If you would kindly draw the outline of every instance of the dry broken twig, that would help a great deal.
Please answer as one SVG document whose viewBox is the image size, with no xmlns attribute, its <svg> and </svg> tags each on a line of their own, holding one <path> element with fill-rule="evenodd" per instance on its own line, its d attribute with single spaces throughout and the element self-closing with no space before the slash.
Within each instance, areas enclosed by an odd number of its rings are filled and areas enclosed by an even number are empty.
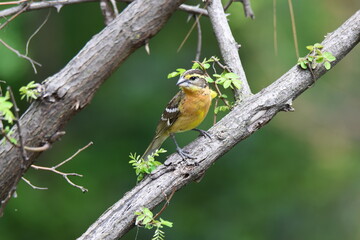
<svg viewBox="0 0 360 240">
<path fill-rule="evenodd" d="M 31 167 L 37 170 L 41 170 L 50 171 L 60 175 L 64 177 L 69 184 L 75 187 L 80 189 L 82 192 L 86 192 L 89 190 L 84 187 L 76 184 L 72 182 L 69 178 L 69 176 L 75 176 L 82 177 L 83 175 L 76 173 L 66 173 L 58 170 L 56 169 L 60 167 L 71 160 L 81 152 L 86 149 L 93 144 L 93 142 L 89 142 L 87 145 L 82 148 L 81 148 L 78 150 L 71 156 L 62 162 L 52 167 L 45 167 L 32 164 Z"/>
</svg>

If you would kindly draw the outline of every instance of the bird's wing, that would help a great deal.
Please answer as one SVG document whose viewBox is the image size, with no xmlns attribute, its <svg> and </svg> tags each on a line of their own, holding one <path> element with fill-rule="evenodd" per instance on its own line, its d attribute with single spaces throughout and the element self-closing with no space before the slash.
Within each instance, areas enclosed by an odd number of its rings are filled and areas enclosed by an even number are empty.
<svg viewBox="0 0 360 240">
<path fill-rule="evenodd" d="M 156 130 L 156 135 L 158 135 L 169 129 L 170 126 L 172 126 L 179 116 L 180 112 L 179 107 L 179 105 L 181 101 L 184 97 L 184 93 L 183 91 L 179 91 L 171 100 L 166 107 L 162 114 Z"/>
</svg>

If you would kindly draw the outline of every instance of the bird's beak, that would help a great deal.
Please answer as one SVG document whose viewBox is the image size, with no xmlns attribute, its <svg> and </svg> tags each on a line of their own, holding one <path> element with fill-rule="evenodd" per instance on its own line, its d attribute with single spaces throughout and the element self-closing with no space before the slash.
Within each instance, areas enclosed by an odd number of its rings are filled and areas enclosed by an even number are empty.
<svg viewBox="0 0 360 240">
<path fill-rule="evenodd" d="M 189 80 L 182 77 L 180 77 L 176 85 L 182 87 L 184 87 L 188 85 L 189 81 Z"/>
</svg>

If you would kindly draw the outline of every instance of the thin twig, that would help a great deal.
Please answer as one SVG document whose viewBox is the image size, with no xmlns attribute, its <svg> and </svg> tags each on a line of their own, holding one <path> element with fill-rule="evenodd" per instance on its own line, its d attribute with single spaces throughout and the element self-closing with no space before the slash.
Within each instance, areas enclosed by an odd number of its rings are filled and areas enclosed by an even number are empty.
<svg viewBox="0 0 360 240">
<path fill-rule="evenodd" d="M 35 65 L 41 66 L 41 64 L 35 61 L 29 57 L 20 53 L 19 51 L 15 49 L 10 46 L 5 42 L 1 39 L 0 38 L 0 43 L 1 43 L 7 48 L 11 51 L 18 55 L 18 56 L 27 60 L 30 62 L 33 68 L 35 73 L 37 73 L 37 71 Z"/>
<path fill-rule="evenodd" d="M 294 40 L 295 49 L 297 60 L 299 57 L 299 53 L 297 37 L 296 30 L 295 18 L 293 9 L 292 0 L 288 0 L 289 7 L 290 11 L 291 20 L 293 36 Z"/>
<path fill-rule="evenodd" d="M 245 17 L 250 17 L 251 19 L 255 19 L 255 15 L 252 9 L 250 2 L 250 0 L 240 0 L 238 1 L 242 2 L 244 10 Z"/>
<path fill-rule="evenodd" d="M 273 0 L 273 29 L 274 33 L 273 31 L 274 43 L 274 51 L 276 57 L 278 54 L 278 50 L 277 33 L 277 24 L 276 7 L 276 0 Z"/>
<path fill-rule="evenodd" d="M 109 0 L 100 0 L 100 7 L 102 14 L 104 18 L 104 22 L 106 26 L 107 25 L 111 22 L 112 22 L 115 17 L 116 16 L 113 8 L 112 8 Z"/>
<path fill-rule="evenodd" d="M 17 106 L 12 90 L 10 86 L 8 86 L 7 89 L 10 95 L 11 100 L 14 108 L 14 112 L 16 119 L 15 121 L 16 123 L 18 134 L 20 145 L 20 149 L 23 160 L 26 161 L 28 160 L 28 157 L 24 148 L 24 144 L 22 135 L 20 122 L 19 119 L 20 119 L 19 112 L 20 111 L 18 107 Z"/>
<path fill-rule="evenodd" d="M 224 7 L 224 11 L 228 11 L 227 10 L 231 5 L 234 1 L 235 0 L 229 0 L 225 6 Z"/>
<path fill-rule="evenodd" d="M 52 168 L 56 168 L 55 169 L 63 165 L 74 158 L 76 156 L 84 150 L 90 146 L 93 145 L 93 142 L 89 142 L 87 145 L 79 149 L 71 156 L 67 159 L 60 163 L 54 167 Z"/>
<path fill-rule="evenodd" d="M 6 139 L 6 140 L 14 146 L 20 148 L 20 145 L 19 145 L 12 141 L 12 140 L 4 130 L 5 129 L 1 129 L 1 133 Z"/>
<path fill-rule="evenodd" d="M 51 146 L 49 142 L 47 142 L 42 146 L 38 147 L 34 147 L 24 146 L 24 148 L 26 151 L 37 152 L 42 152 L 48 150 L 50 147 Z M 2 129 L 1 130 L 1 135 L 10 143 L 14 146 L 18 148 L 21 148 L 21 146 L 13 141 L 6 132 Z"/>
<path fill-rule="evenodd" d="M 49 149 L 50 149 L 51 145 L 49 142 L 47 142 L 42 146 L 38 147 L 34 147 L 24 146 L 24 148 L 26 151 L 37 152 L 43 152 Z"/>
<path fill-rule="evenodd" d="M 177 52 L 179 52 L 187 40 L 197 24 L 197 23 L 200 19 L 202 15 L 201 13 L 200 13 L 195 20 L 195 21 L 191 27 L 187 34 L 181 43 L 177 50 Z M 208 4 L 208 2 L 206 2 L 205 7 L 206 8 Z"/>
<path fill-rule="evenodd" d="M 30 42 L 32 39 L 41 29 L 47 22 L 51 13 L 51 11 L 48 11 L 48 13 L 45 19 L 42 23 L 29 38 L 26 44 L 26 47 L 25 56 L 28 56 L 28 51 Z"/>
<path fill-rule="evenodd" d="M 24 4 L 26 5 L 21 5 L 19 10 L 10 18 L 4 22 L 4 23 L 0 25 L 0 30 L 1 30 L 8 24 L 18 16 L 22 13 L 26 11 L 29 6 L 29 4 Z"/>
<path fill-rule="evenodd" d="M 55 0 L 51 1 L 47 1 L 33 2 L 28 3 L 29 7 L 24 11 L 30 11 L 42 9 L 46 8 L 50 8 L 54 7 L 58 9 L 65 5 L 69 5 L 82 3 L 89 2 L 97 2 L 100 0 Z M 201 14 L 205 16 L 208 16 L 207 10 L 205 9 L 194 6 L 183 4 L 179 6 L 179 10 L 180 10 L 193 14 Z M 20 11 L 22 8 L 22 6 L 15 6 L 10 8 L 6 9 L 0 11 L 0 17 L 4 17 L 13 15 Z M 125 2 L 130 3 L 134 0 L 116 0 L 119 2 Z M 1 5 L 10 5 L 8 4 L 4 4 L 4 3 Z M 28 1 L 22 0 L 23 2 L 27 2 Z"/>
<path fill-rule="evenodd" d="M 21 0 L 17 1 L 12 1 L 4 2 L 0 2 L 0 5 L 14 5 L 18 4 L 29 1 L 27 0 Z"/>
<path fill-rule="evenodd" d="M 24 177 L 22 177 L 20 178 L 24 181 L 30 186 L 34 189 L 39 190 L 48 190 L 48 188 L 44 187 L 39 187 L 32 184 L 29 180 Z"/>
<path fill-rule="evenodd" d="M 196 61 L 200 61 L 201 52 L 202 46 L 202 32 L 200 23 L 199 18 L 199 16 L 195 16 L 195 20 L 197 27 L 198 38 L 197 45 L 195 60 Z"/>
<path fill-rule="evenodd" d="M 115 16 L 117 16 L 119 13 L 119 11 L 117 7 L 116 2 L 115 0 L 110 0 L 111 3 L 114 11 Z"/>
<path fill-rule="evenodd" d="M 217 114 L 214 110 L 214 114 L 213 125 L 215 125 L 217 121 Z M 217 108 L 219 99 L 217 98 L 216 97 L 214 105 L 214 109 L 216 109 Z"/>
<path fill-rule="evenodd" d="M 173 196 L 176 191 L 176 189 L 175 187 L 168 198 L 165 196 L 166 201 L 165 202 L 164 206 L 162 208 L 153 218 L 153 219 L 157 219 L 155 218 L 159 217 L 169 204 L 171 199 L 172 199 Z"/>
<path fill-rule="evenodd" d="M 82 148 L 78 149 L 74 154 L 62 162 L 55 166 L 51 167 L 46 167 L 35 165 L 31 165 L 31 167 L 37 170 L 41 170 L 50 171 L 60 175 L 64 177 L 69 184 L 75 187 L 80 189 L 82 192 L 86 192 L 89 190 L 84 187 L 76 184 L 72 182 L 69 178 L 69 176 L 75 176 L 82 177 L 83 175 L 76 173 L 68 173 L 62 172 L 56 169 L 58 168 L 66 163 L 71 160 L 81 152 L 93 144 L 93 142 L 89 142 L 87 145 Z"/>
<path fill-rule="evenodd" d="M 31 165 L 31 167 L 37 170 L 41 170 L 50 171 L 60 175 L 64 177 L 69 184 L 75 187 L 80 189 L 82 192 L 86 192 L 89 190 L 81 186 L 76 184 L 71 181 L 68 177 L 69 176 L 74 176 L 83 177 L 83 175 L 76 173 L 65 173 L 57 170 L 53 167 L 49 168 L 50 167 L 44 167 L 35 165 Z"/>
</svg>

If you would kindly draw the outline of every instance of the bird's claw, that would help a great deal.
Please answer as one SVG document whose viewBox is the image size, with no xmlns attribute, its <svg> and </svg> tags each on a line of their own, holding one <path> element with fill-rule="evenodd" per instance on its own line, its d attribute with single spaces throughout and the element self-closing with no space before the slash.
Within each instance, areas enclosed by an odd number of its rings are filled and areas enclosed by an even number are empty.
<svg viewBox="0 0 360 240">
<path fill-rule="evenodd" d="M 182 158 L 183 160 L 190 159 L 195 159 L 195 157 L 191 156 L 188 152 L 181 149 L 182 148 L 177 148 L 178 155 L 179 154 Z"/>
<path fill-rule="evenodd" d="M 207 138 L 212 139 L 212 135 L 207 131 L 200 129 L 192 129 L 199 132 L 200 134 L 200 136 L 209 137 Z"/>
</svg>

